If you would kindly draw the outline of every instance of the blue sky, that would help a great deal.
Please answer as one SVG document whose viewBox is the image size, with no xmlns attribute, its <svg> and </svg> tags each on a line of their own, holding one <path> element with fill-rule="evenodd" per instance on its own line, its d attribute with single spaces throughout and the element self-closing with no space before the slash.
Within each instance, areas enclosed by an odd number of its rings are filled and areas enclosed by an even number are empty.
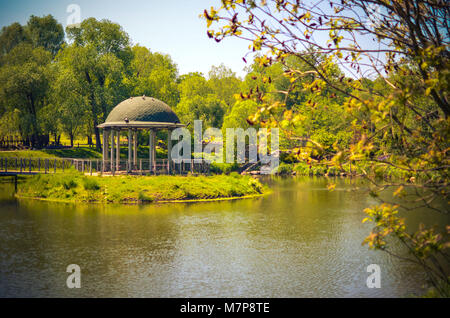
<svg viewBox="0 0 450 318">
<path fill-rule="evenodd" d="M 34 0 L 0 0 L 0 26 L 5 26 L 17 21 L 25 25 L 30 15 L 41 16 L 51 14 L 65 27 L 71 13 L 66 11 L 69 4 L 78 4 L 81 10 L 81 19 L 92 17 L 99 19 L 107 19 L 120 24 L 129 35 L 133 43 L 143 45 L 151 49 L 151 51 L 169 54 L 177 65 L 180 74 L 197 71 L 207 74 L 212 65 L 219 65 L 223 63 L 230 68 L 240 76 L 244 76 L 244 70 L 245 64 L 242 59 L 248 49 L 248 43 L 234 39 L 230 39 L 217 43 L 206 36 L 206 22 L 198 17 L 204 9 L 213 6 L 217 7 L 220 0 L 104 0 Z"/>
</svg>

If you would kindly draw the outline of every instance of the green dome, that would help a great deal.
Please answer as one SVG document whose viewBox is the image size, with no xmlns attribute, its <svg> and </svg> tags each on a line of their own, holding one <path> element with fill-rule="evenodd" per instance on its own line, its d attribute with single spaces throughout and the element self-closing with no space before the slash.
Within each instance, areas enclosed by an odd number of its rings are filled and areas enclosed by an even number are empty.
<svg viewBox="0 0 450 318">
<path fill-rule="evenodd" d="M 115 122 L 150 122 L 173 123 L 181 123 L 178 117 L 168 105 L 161 101 L 151 97 L 139 96 L 137 97 L 132 97 L 123 101 L 113 108 L 106 119 L 105 124 Z"/>
</svg>

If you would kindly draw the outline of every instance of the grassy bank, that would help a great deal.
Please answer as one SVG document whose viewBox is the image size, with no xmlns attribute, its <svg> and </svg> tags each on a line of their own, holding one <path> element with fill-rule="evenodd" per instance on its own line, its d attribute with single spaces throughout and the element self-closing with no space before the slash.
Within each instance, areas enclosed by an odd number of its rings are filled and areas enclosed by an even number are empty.
<svg viewBox="0 0 450 318">
<path fill-rule="evenodd" d="M 86 176 L 71 170 L 70 173 L 27 176 L 22 178 L 19 182 L 17 196 L 21 198 L 28 198 L 43 199 L 53 201 L 77 202 L 114 203 L 144 203 L 166 201 L 191 200 L 205 200 L 260 195 L 267 190 L 259 181 L 247 176 L 242 176 L 237 174 L 208 176 L 128 176 L 105 177 Z"/>
<path fill-rule="evenodd" d="M 83 147 L 78 148 L 73 148 L 53 149 L 31 150 L 22 150 L 4 151 L 0 151 L 0 157 L 14 158 L 78 158 L 90 158 L 92 159 L 97 158 L 101 158 L 101 152 L 96 151 L 95 148 Z"/>
</svg>

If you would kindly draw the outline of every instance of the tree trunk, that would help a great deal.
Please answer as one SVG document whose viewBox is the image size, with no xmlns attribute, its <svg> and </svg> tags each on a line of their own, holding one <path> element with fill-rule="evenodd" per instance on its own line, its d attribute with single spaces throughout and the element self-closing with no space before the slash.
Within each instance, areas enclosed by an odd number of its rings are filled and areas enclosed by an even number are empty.
<svg viewBox="0 0 450 318">
<path fill-rule="evenodd" d="M 98 127 L 96 126 L 95 126 L 94 130 L 95 132 L 96 144 L 96 148 L 99 152 L 101 149 L 100 132 Z M 97 125 L 97 123 L 94 124 Z"/>
<path fill-rule="evenodd" d="M 101 150 L 100 133 L 98 126 L 98 120 L 97 115 L 95 98 L 92 86 L 92 82 L 88 71 L 86 69 L 85 72 L 86 79 L 90 86 L 90 90 L 91 110 L 91 114 L 92 112 L 94 130 L 96 142 L 96 148 L 99 152 Z"/>
</svg>

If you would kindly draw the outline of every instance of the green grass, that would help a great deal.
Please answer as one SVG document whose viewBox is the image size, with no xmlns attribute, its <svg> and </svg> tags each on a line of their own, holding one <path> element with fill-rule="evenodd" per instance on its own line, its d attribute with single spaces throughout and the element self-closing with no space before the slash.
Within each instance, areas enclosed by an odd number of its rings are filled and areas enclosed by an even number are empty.
<svg viewBox="0 0 450 318">
<path fill-rule="evenodd" d="M 33 150 L 26 150 L 4 151 L 0 151 L 0 157 L 6 157 L 10 158 L 12 157 L 23 158 L 87 158 L 101 158 L 101 152 L 95 150 L 95 148 L 83 147 L 78 148 L 51 149 Z"/>
<path fill-rule="evenodd" d="M 258 181 L 248 176 L 242 176 L 236 173 L 228 175 L 198 176 L 122 176 L 108 177 L 86 176 L 71 169 L 68 173 L 45 174 L 21 177 L 19 182 L 17 196 L 23 198 L 36 198 L 56 201 L 79 202 L 120 203 L 141 203 L 163 201 L 188 200 L 202 200 L 249 196 L 262 194 L 268 189 Z"/>
</svg>

